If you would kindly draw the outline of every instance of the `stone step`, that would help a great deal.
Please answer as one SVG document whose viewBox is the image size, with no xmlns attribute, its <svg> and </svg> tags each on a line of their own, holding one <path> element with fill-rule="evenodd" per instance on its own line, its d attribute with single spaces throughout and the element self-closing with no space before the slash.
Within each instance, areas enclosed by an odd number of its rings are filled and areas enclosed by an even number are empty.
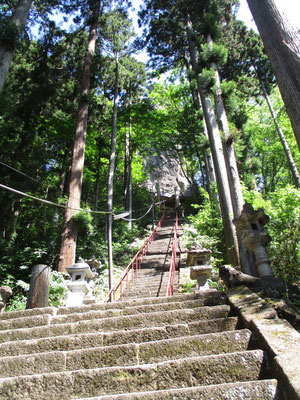
<svg viewBox="0 0 300 400">
<path fill-rule="evenodd" d="M 0 321 L 0 335 L 4 332 L 8 330 L 14 329 L 18 329 L 28 327 L 26 328 L 41 326 L 50 324 L 50 320 L 54 316 L 46 314 L 44 315 L 35 315 L 33 316 L 13 319 L 9 319 Z"/>
<path fill-rule="evenodd" d="M 244 400 L 279 400 L 279 393 L 278 382 L 275 380 L 260 380 L 262 381 L 239 382 L 214 385 L 207 386 L 189 387 L 174 389 L 154 391 L 144 392 L 139 392 L 106 396 L 101 396 L 77 399 L 80 400 L 136 400 L 140 399 L 145 400 L 185 400 L 189 399 L 196 400 L 239 400 L 237 399 Z"/>
<path fill-rule="evenodd" d="M 225 353 L 241 352 L 248 349 L 251 336 L 251 332 L 245 328 L 245 330 L 190 336 L 143 343 L 134 343 L 102 347 L 97 347 L 65 351 L 56 351 L 2 358 L 0 366 L 0 378 L 27 375 L 32 375 L 45 372 L 72 371 L 82 369 L 91 369 L 114 366 L 130 366 L 157 363 L 163 361 L 168 361 L 183 358 L 187 356 L 192 357 Z"/>
<path fill-rule="evenodd" d="M 192 309 L 171 310 L 162 312 L 142 313 L 139 314 L 97 319 L 88 319 L 90 313 L 82 314 L 72 314 L 65 316 L 72 318 L 72 323 L 65 320 L 61 323 L 60 317 L 52 317 L 51 325 L 28 328 L 0 331 L 0 343 L 18 340 L 32 339 L 42 337 L 57 336 L 80 333 L 100 331 L 108 331 L 128 329 L 135 329 L 145 327 L 156 327 L 162 325 L 166 325 L 177 324 L 181 322 L 190 322 L 203 319 L 224 318 L 228 316 L 229 306 L 221 305 L 222 306 L 203 307 Z M 91 312 L 94 317 L 98 313 Z"/>
<path fill-rule="evenodd" d="M 0 315 L 0 322 L 4 320 L 14 319 L 28 317 L 39 315 L 46 315 L 44 314 L 51 315 L 55 315 L 56 313 L 56 308 L 54 307 L 47 307 L 43 308 L 38 308 L 23 310 L 14 311 L 10 312 L 5 312 L 1 314 Z"/>
<path fill-rule="evenodd" d="M 47 373 L 29 376 L 29 375 L 17 377 L 0 379 L 0 398 L 7 399 L 54 399 L 59 398 L 60 400 L 103 395 L 145 391 L 205 385 L 211 385 L 232 382 L 257 380 L 262 375 L 264 368 L 264 353 L 260 350 L 248 351 L 208 356 L 190 357 L 178 360 L 166 361 L 154 364 L 145 364 L 140 366 L 118 367 L 111 367 L 72 371 Z"/>
<path fill-rule="evenodd" d="M 117 310 L 97 311 L 90 311 L 86 313 L 76 313 L 52 317 L 51 324 L 52 325 L 91 320 L 97 320 L 102 323 L 103 329 L 118 329 L 126 327 L 142 327 L 144 323 L 148 326 L 157 326 L 156 323 L 170 323 L 178 321 L 191 321 L 197 319 L 222 318 L 227 317 L 230 310 L 230 307 L 226 305 L 212 306 L 205 306 L 195 307 L 193 304 L 188 307 L 180 309 L 163 310 L 157 311 L 161 307 L 157 307 L 156 310 L 150 313 L 146 312 L 135 313 L 135 307 L 129 310 L 128 315 L 122 313 L 127 309 L 116 311 Z"/>
<path fill-rule="evenodd" d="M 156 307 L 160 308 L 165 304 L 176 304 L 175 307 L 185 308 L 184 304 L 193 304 L 188 302 L 196 301 L 197 306 L 209 306 L 225 304 L 227 297 L 223 294 L 215 290 L 210 290 L 210 291 L 187 294 L 183 294 L 166 297 L 160 299 L 151 297 L 149 298 L 126 301 L 111 303 L 98 303 L 94 305 L 87 305 L 71 307 L 61 307 L 57 309 L 56 315 L 63 315 L 67 314 L 94 311 L 121 309 L 132 309 L 135 307 L 141 310 L 145 307 L 145 312 L 149 311 L 153 311 Z"/>
<path fill-rule="evenodd" d="M 22 331 L 23 337 L 27 334 L 27 339 L 3 343 L 0 344 L 0 357 L 55 351 L 62 351 L 75 350 L 79 348 L 87 348 L 105 346 L 110 346 L 119 344 L 147 342 L 192 335 L 212 333 L 235 330 L 237 326 L 237 317 L 228 317 L 230 318 L 213 319 L 193 322 L 185 324 L 177 324 L 158 327 L 143 328 L 131 330 L 120 330 L 116 332 L 98 332 L 92 321 L 89 328 L 90 333 L 78 333 L 61 336 L 43 337 L 35 339 L 31 339 L 31 337 L 37 337 L 35 330 Z"/>
<path fill-rule="evenodd" d="M 215 290 L 211 290 L 204 293 L 176 295 L 159 299 L 155 298 L 139 299 L 133 302 L 131 301 L 127 301 L 111 303 L 98 303 L 90 305 L 77 306 L 73 307 L 61 307 L 57 308 L 53 307 L 39 308 L 8 312 L 0 314 L 0 322 L 4 320 L 28 317 L 39 315 L 58 315 L 67 314 L 75 312 L 86 312 L 93 309 L 96 310 L 104 310 L 117 308 L 118 309 L 136 305 L 178 302 L 186 300 L 203 299 L 204 305 L 214 305 L 214 299 L 223 298 L 225 303 L 225 296 Z"/>
</svg>

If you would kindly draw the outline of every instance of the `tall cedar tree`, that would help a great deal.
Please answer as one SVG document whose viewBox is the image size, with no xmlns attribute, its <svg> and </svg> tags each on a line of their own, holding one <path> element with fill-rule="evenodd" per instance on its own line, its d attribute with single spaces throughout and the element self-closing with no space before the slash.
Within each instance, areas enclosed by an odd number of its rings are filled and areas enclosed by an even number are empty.
<svg viewBox="0 0 300 400">
<path fill-rule="evenodd" d="M 66 268 L 74 263 L 75 259 L 76 244 L 77 230 L 75 221 L 71 218 L 80 207 L 81 192 L 82 184 L 83 172 L 85 153 L 86 135 L 88 115 L 89 99 L 91 75 L 91 71 L 95 50 L 98 22 L 100 10 L 100 0 L 95 0 L 90 4 L 93 7 L 88 44 L 85 60 L 81 85 L 81 90 L 78 108 L 75 134 L 69 183 L 68 202 L 65 212 L 61 237 L 61 243 L 58 270 L 62 272 L 66 271 Z"/>
</svg>

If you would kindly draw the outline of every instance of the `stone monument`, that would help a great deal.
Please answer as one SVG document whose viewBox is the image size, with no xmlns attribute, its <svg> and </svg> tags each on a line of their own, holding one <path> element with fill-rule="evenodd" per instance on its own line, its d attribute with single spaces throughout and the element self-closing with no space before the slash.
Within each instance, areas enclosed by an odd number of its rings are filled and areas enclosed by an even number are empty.
<svg viewBox="0 0 300 400">
<path fill-rule="evenodd" d="M 251 204 L 245 202 L 241 215 L 237 218 L 233 220 L 233 222 L 240 234 L 243 242 L 246 247 L 254 253 L 256 265 L 259 276 L 261 279 L 262 286 L 264 289 L 269 288 L 273 288 L 282 292 L 283 287 L 283 283 L 280 279 L 274 278 L 271 268 L 271 263 L 266 251 L 266 247 L 271 240 L 270 236 L 264 229 L 265 224 L 269 221 L 269 217 L 262 208 L 255 210 Z"/>
<path fill-rule="evenodd" d="M 69 290 L 67 297 L 66 304 L 67 307 L 72 306 L 77 306 L 82 305 L 84 300 L 86 297 L 89 299 L 93 298 L 92 292 L 93 288 L 93 283 L 94 275 L 90 268 L 88 264 L 83 261 L 76 263 L 66 269 L 71 277 L 71 281 L 67 282 L 67 286 Z"/>
</svg>

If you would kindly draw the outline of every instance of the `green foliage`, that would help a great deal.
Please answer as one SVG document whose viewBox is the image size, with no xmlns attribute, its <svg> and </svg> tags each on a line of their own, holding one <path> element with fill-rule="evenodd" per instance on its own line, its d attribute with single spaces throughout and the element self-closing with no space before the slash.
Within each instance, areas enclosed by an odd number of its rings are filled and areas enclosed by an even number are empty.
<svg viewBox="0 0 300 400">
<path fill-rule="evenodd" d="M 202 205 L 194 205 L 194 208 L 199 210 L 196 215 L 190 216 L 188 218 L 189 224 L 185 225 L 183 239 L 188 249 L 191 245 L 196 244 L 204 248 L 210 249 L 212 252 L 212 265 L 216 266 L 223 262 L 224 246 L 224 239 L 222 226 L 222 222 L 220 216 L 220 212 L 217 206 L 209 201 L 207 196 Z"/>
<path fill-rule="evenodd" d="M 203 69 L 201 73 L 198 74 L 198 76 L 199 82 L 201 87 L 207 91 L 211 90 L 212 88 L 215 84 L 215 73 L 214 69 Z"/>
<path fill-rule="evenodd" d="M 93 231 L 93 217 L 89 209 L 87 209 L 78 212 L 72 216 L 72 220 L 75 221 L 79 232 L 83 234 L 88 233 L 92 233 Z"/>
<path fill-rule="evenodd" d="M 282 277 L 287 284 L 294 283 L 300 284 L 300 205 L 300 191 L 291 186 L 287 186 L 269 194 L 269 199 L 265 200 L 260 193 L 248 191 L 244 193 L 245 200 L 253 205 L 254 209 L 264 207 L 266 214 L 270 216 L 270 220 L 265 227 L 272 239 L 267 249 L 269 256 L 272 261 L 272 268 L 276 276 Z"/>
<path fill-rule="evenodd" d="M 201 50 L 199 56 L 199 58 L 201 65 L 207 67 L 205 68 L 210 68 L 212 63 L 213 63 L 219 66 L 226 64 L 227 60 L 228 52 L 225 46 L 214 43 L 211 44 L 213 45 L 206 44 L 202 44 L 201 46 Z"/>
<path fill-rule="evenodd" d="M 67 287 L 66 282 L 67 282 L 63 274 L 59 272 L 55 271 L 52 271 L 50 276 L 49 297 L 49 306 L 58 307 L 64 305 L 67 293 Z"/>
<path fill-rule="evenodd" d="M 12 290 L 13 294 L 9 300 L 5 311 L 14 311 L 21 310 L 25 309 L 26 305 L 29 288 L 29 284 L 21 280 L 15 281 L 12 277 L 8 277 L 0 284 L 9 286 Z M 57 307 L 63 305 L 66 297 L 67 291 L 66 281 L 63 274 L 56 271 L 52 271 L 50 276 L 49 297 L 49 306 Z"/>
</svg>

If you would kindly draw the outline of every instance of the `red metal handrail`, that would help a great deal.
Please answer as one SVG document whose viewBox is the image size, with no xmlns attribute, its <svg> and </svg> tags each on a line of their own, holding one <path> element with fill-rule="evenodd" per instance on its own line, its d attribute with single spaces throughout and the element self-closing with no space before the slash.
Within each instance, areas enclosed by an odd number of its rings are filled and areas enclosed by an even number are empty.
<svg viewBox="0 0 300 400">
<path fill-rule="evenodd" d="M 134 280 L 134 273 L 137 277 L 138 273 L 138 270 L 141 269 L 142 260 L 148 251 L 149 246 L 153 241 L 156 233 L 159 229 L 164 221 L 165 215 L 165 207 L 163 214 L 160 220 L 150 235 L 145 241 L 139 250 L 130 262 L 119 279 L 119 280 L 110 290 L 105 297 L 103 302 L 106 303 L 112 298 L 112 301 L 116 301 L 117 296 L 117 292 L 119 289 L 119 297 L 122 299 L 124 281 L 126 277 L 126 288 L 128 291 L 129 284 L 129 280 Z M 129 277 L 130 270 L 132 275 Z"/>
<path fill-rule="evenodd" d="M 166 296 L 168 296 L 173 295 L 174 287 L 174 282 L 176 265 L 177 245 L 178 222 L 178 215 L 176 212 L 176 220 L 174 228 L 173 242 L 172 247 L 172 253 L 169 270 L 169 275 L 167 287 L 166 292 Z"/>
</svg>

